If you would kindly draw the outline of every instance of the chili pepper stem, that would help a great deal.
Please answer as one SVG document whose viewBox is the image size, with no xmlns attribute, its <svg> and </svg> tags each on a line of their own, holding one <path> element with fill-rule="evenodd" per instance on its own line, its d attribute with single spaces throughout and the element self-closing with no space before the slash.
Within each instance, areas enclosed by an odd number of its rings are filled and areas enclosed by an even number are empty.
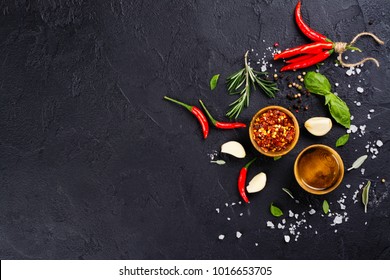
<svg viewBox="0 0 390 280">
<path fill-rule="evenodd" d="M 244 168 L 248 169 L 251 164 L 255 161 L 256 161 L 257 158 L 256 157 L 253 159 L 244 166 Z"/>
<path fill-rule="evenodd" d="M 203 101 L 199 99 L 199 102 L 209 118 L 214 126 L 216 126 L 217 121 L 216 121 L 207 109 L 203 102 L 201 102 Z"/>
<path fill-rule="evenodd" d="M 187 110 L 192 111 L 193 108 L 194 107 L 189 105 L 174 99 L 167 96 L 164 96 L 164 100 L 165 99 L 172 102 L 182 106 L 186 108 Z"/>
</svg>

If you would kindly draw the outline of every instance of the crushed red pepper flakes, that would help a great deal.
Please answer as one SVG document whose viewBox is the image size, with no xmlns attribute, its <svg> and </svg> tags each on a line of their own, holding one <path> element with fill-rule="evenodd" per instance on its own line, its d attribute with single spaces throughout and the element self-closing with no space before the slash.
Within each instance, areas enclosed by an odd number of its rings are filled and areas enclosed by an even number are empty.
<svg viewBox="0 0 390 280">
<path fill-rule="evenodd" d="M 295 129 L 293 121 L 288 115 L 281 111 L 276 109 L 270 109 L 257 117 L 254 122 L 253 129 L 253 139 L 261 149 L 265 152 L 279 152 L 285 150 L 293 142 L 295 135 Z"/>
</svg>

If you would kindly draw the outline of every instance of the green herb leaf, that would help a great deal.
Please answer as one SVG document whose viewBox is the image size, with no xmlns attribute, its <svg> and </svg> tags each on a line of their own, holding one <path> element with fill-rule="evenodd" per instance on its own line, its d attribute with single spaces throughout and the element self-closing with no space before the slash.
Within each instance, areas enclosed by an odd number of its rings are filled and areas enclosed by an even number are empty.
<svg viewBox="0 0 390 280">
<path fill-rule="evenodd" d="M 273 158 L 274 160 L 275 161 L 276 161 L 282 158 L 282 156 L 277 156 Z"/>
<path fill-rule="evenodd" d="M 248 63 L 248 50 L 244 57 L 245 67 L 237 72 L 228 77 L 226 81 L 229 95 L 240 95 L 239 98 L 230 104 L 230 108 L 226 114 L 230 119 L 234 118 L 237 119 L 244 107 L 248 107 L 251 90 L 251 83 L 253 89 L 256 90 L 257 85 L 266 95 L 270 97 L 274 97 L 276 92 L 279 90 L 274 82 L 264 79 L 259 77 L 268 74 L 266 73 L 260 72 L 253 70 Z"/>
<path fill-rule="evenodd" d="M 321 95 L 325 95 L 331 92 L 331 86 L 329 81 L 325 76 L 321 74 L 316 72 L 310 71 L 305 75 L 304 82 L 306 89 L 313 93 L 315 93 Z"/>
<path fill-rule="evenodd" d="M 282 190 L 286 193 L 293 199 L 295 199 L 292 193 L 289 189 L 285 188 L 282 188 Z"/>
<path fill-rule="evenodd" d="M 329 205 L 326 199 L 325 201 L 324 199 L 322 207 L 323 208 L 323 212 L 326 214 L 328 214 L 329 210 Z"/>
<path fill-rule="evenodd" d="M 367 213 L 367 210 L 369 198 L 369 190 L 371 185 L 371 181 L 368 181 L 366 185 L 363 189 L 362 194 L 362 201 L 364 205 L 365 213 Z"/>
<path fill-rule="evenodd" d="M 350 126 L 350 112 L 348 107 L 344 101 L 335 95 L 331 91 L 331 86 L 329 80 L 325 76 L 321 74 L 316 72 L 311 71 L 306 74 L 304 81 L 306 89 L 313 93 L 320 95 L 325 96 L 325 105 L 329 105 L 328 106 L 330 113 L 335 120 L 337 122 L 347 128 L 351 127 Z"/>
<path fill-rule="evenodd" d="M 360 157 L 356 160 L 355 161 L 350 168 L 347 169 L 347 171 L 349 171 L 353 169 L 358 169 L 365 161 L 368 157 L 368 155 L 364 155 Z"/>
<path fill-rule="evenodd" d="M 210 163 L 214 163 L 219 165 L 223 165 L 227 163 L 223 160 L 217 160 L 215 161 L 210 161 Z"/>
<path fill-rule="evenodd" d="M 342 100 L 337 96 L 331 93 L 327 93 L 326 97 L 330 97 L 328 104 L 329 110 L 332 116 L 336 121 L 337 122 L 347 128 L 351 127 L 350 126 L 350 117 L 351 117 L 350 113 L 349 108 L 343 100 Z"/>
<path fill-rule="evenodd" d="M 220 74 L 217 74 L 213 76 L 210 81 L 210 89 L 213 90 L 216 88 L 217 84 Z"/>
<path fill-rule="evenodd" d="M 276 206 L 272 205 L 274 204 L 272 202 L 270 206 L 270 211 L 273 216 L 278 217 L 282 216 L 283 214 L 282 210 Z"/>
<path fill-rule="evenodd" d="M 336 143 L 336 147 L 339 147 L 344 145 L 348 142 L 350 134 L 349 136 L 349 134 L 345 134 L 343 135 L 337 139 Z"/>
</svg>

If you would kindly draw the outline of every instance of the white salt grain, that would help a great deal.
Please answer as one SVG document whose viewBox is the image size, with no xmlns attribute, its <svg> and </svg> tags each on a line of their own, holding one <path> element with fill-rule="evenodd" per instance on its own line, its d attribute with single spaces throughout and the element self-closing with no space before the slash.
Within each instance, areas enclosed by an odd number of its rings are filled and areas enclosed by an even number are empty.
<svg viewBox="0 0 390 280">
<path fill-rule="evenodd" d="M 346 75 L 351 76 L 353 72 L 352 69 L 350 69 L 346 71 Z"/>
<path fill-rule="evenodd" d="M 356 102 L 356 106 L 359 106 L 357 107 L 361 106 L 361 102 Z"/>
<path fill-rule="evenodd" d="M 294 214 L 290 209 L 289 211 L 289 217 L 293 217 L 294 215 Z"/>
<path fill-rule="evenodd" d="M 267 227 L 272 228 L 270 229 L 274 229 L 275 228 L 274 224 L 270 221 L 267 221 Z"/>
<path fill-rule="evenodd" d="M 257 243 L 255 243 L 256 248 L 259 244 Z"/>
<path fill-rule="evenodd" d="M 360 68 L 356 68 L 356 70 L 355 70 L 357 74 L 360 74 L 361 73 L 361 69 Z"/>
<path fill-rule="evenodd" d="M 220 240 L 223 240 L 225 237 L 226 236 L 222 234 L 218 236 L 219 241 Z"/>
<path fill-rule="evenodd" d="M 369 111 L 370 113 L 374 113 L 376 111 L 374 109 L 370 109 Z"/>
<path fill-rule="evenodd" d="M 282 219 L 282 224 L 285 224 L 286 222 L 286 220 L 284 219 Z"/>
<path fill-rule="evenodd" d="M 215 209 L 217 213 L 220 213 L 220 209 L 218 208 Z"/>
<path fill-rule="evenodd" d="M 364 89 L 362 87 L 358 87 L 357 90 L 357 92 L 362 93 L 364 92 Z"/>
<path fill-rule="evenodd" d="M 236 233 L 236 238 L 240 239 L 239 238 L 242 236 L 242 232 L 241 234 L 238 230 Z"/>
<path fill-rule="evenodd" d="M 308 213 L 311 215 L 315 214 L 317 212 L 313 209 L 311 209 Z"/>
<path fill-rule="evenodd" d="M 383 142 L 381 140 L 377 140 L 376 143 L 376 144 L 378 147 L 382 147 L 383 146 Z"/>
<path fill-rule="evenodd" d="M 290 239 L 290 236 L 288 235 L 284 235 L 284 239 L 286 243 L 289 243 Z"/>
<path fill-rule="evenodd" d="M 334 219 L 333 221 L 334 225 L 339 224 L 343 223 L 342 222 L 342 216 L 337 215 Z"/>
<path fill-rule="evenodd" d="M 347 183 L 346 188 L 350 188 L 351 186 L 352 185 L 348 184 Z"/>
<path fill-rule="evenodd" d="M 232 219 L 229 217 L 227 217 L 227 220 L 230 221 Z"/>
<path fill-rule="evenodd" d="M 335 86 L 338 87 L 339 85 L 339 83 L 335 83 Z"/>
</svg>

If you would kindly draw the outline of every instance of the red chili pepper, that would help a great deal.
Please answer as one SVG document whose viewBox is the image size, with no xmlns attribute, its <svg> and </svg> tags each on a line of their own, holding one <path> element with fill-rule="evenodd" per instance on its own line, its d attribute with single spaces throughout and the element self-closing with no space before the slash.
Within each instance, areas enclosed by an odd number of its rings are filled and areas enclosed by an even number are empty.
<svg viewBox="0 0 390 280">
<path fill-rule="evenodd" d="M 283 67 L 280 71 L 283 72 L 283 71 L 294 70 L 308 67 L 316 64 L 324 60 L 330 56 L 333 52 L 333 50 L 327 50 L 323 52 L 312 57 L 307 60 L 306 60 L 299 62 L 293 63 Z"/>
<path fill-rule="evenodd" d="M 313 43 L 305 44 L 294 48 L 288 49 L 274 56 L 274 60 L 282 59 L 292 57 L 296 55 L 303 54 L 316 54 L 321 52 L 325 49 L 332 49 L 333 47 L 333 43 L 331 42 L 315 42 Z"/>
<path fill-rule="evenodd" d="M 203 100 L 199 100 L 199 102 L 203 108 L 209 118 L 214 126 L 221 129 L 229 129 L 242 128 L 246 127 L 246 124 L 238 122 L 232 122 L 234 123 L 228 122 L 224 122 L 216 121 L 209 112 L 206 107 L 202 101 Z"/>
<path fill-rule="evenodd" d="M 249 204 L 249 200 L 246 194 L 245 189 L 246 181 L 247 171 L 249 167 L 257 158 L 254 158 L 243 167 L 240 171 L 240 173 L 238 179 L 238 189 L 239 193 L 244 201 Z"/>
<path fill-rule="evenodd" d="M 284 62 L 288 64 L 292 63 L 295 63 L 310 59 L 311 58 L 315 56 L 315 54 L 304 54 L 306 55 L 301 55 L 289 60 L 288 60 Z"/>
<path fill-rule="evenodd" d="M 171 98 L 167 96 L 164 96 L 164 99 L 168 100 L 184 107 L 192 113 L 198 120 L 201 125 L 204 138 L 205 139 L 207 138 L 209 131 L 209 127 L 208 122 L 206 117 L 200 109 L 195 106 L 192 106 L 179 101 Z"/>
<path fill-rule="evenodd" d="M 295 19 L 297 24 L 300 29 L 307 37 L 313 41 L 323 42 L 327 42 L 332 41 L 322 34 L 315 31 L 308 26 L 303 20 L 301 12 L 301 1 L 298 1 L 298 2 L 295 9 Z"/>
</svg>

